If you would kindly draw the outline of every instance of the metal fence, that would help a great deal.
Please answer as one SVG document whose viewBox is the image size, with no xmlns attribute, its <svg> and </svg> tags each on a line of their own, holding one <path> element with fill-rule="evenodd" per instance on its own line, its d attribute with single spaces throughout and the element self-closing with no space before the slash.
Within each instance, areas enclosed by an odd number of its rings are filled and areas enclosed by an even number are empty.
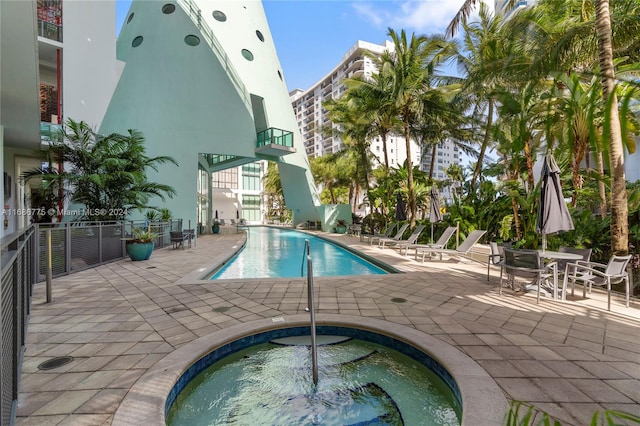
<svg viewBox="0 0 640 426">
<path fill-rule="evenodd" d="M 38 267 L 37 281 L 42 281 L 46 278 L 47 242 L 46 233 L 51 231 L 52 267 L 52 277 L 58 277 L 126 257 L 125 243 L 127 238 L 131 237 L 133 228 L 147 228 L 157 235 L 154 241 L 154 248 L 160 248 L 170 245 L 170 231 L 177 231 L 182 230 L 182 220 L 173 220 L 168 222 L 148 223 L 144 221 L 112 222 L 73 222 L 36 225 L 37 250 L 35 262 Z"/>
<path fill-rule="evenodd" d="M 30 304 L 33 285 L 36 281 L 36 265 L 34 261 L 35 245 L 35 227 L 31 226 L 24 231 L 7 236 L 3 238 L 1 247 L 2 257 L 0 297 L 0 313 L 2 321 L 0 338 L 1 342 L 0 361 L 0 424 L 5 425 L 11 424 L 15 418 L 15 407 L 17 400 L 19 375 L 25 340 L 27 317 L 30 311 Z"/>
</svg>

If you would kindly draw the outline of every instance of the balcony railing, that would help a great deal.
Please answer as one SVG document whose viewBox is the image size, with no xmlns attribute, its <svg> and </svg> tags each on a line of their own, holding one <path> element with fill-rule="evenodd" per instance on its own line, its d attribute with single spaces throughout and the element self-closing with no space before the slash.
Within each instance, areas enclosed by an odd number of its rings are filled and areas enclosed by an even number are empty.
<svg viewBox="0 0 640 426">
<path fill-rule="evenodd" d="M 40 127 L 41 141 L 45 141 L 48 142 L 54 140 L 61 140 L 61 135 L 62 137 L 61 130 L 62 126 L 58 124 L 54 124 L 47 122 L 41 122 Z"/>
<path fill-rule="evenodd" d="M 62 26 L 52 23 L 41 20 L 38 20 L 38 36 L 42 37 L 59 42 L 63 42 L 63 35 Z"/>
<path fill-rule="evenodd" d="M 285 130 L 274 128 L 269 128 L 263 131 L 262 131 L 257 134 L 257 147 L 259 148 L 271 144 L 283 146 L 288 147 L 293 147 L 293 133 Z"/>
</svg>

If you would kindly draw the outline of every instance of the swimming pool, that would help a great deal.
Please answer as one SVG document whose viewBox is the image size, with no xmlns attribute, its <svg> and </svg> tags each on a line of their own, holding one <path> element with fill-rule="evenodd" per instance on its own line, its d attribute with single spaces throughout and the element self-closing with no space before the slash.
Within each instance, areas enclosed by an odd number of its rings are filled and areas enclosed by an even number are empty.
<svg viewBox="0 0 640 426">
<path fill-rule="evenodd" d="M 213 273 L 211 279 L 261 278 L 278 277 L 299 277 L 307 275 L 305 240 L 309 240 L 311 257 L 313 261 L 313 276 L 333 276 L 382 274 L 394 272 L 391 268 L 386 270 L 333 243 L 306 233 L 293 230 L 268 227 L 248 227 L 246 245 L 238 254 Z"/>
</svg>

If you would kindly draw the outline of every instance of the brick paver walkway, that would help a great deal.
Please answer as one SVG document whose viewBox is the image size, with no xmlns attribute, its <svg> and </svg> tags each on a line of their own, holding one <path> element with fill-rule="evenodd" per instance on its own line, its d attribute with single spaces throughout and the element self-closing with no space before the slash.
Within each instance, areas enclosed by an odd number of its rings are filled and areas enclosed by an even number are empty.
<svg viewBox="0 0 640 426">
<path fill-rule="evenodd" d="M 122 260 L 53 280 L 53 302 L 46 305 L 44 283 L 36 285 L 24 356 L 17 413 L 17 425 L 108 425 L 129 389 L 149 368 L 172 351 L 197 338 L 232 325 L 265 318 L 302 313 L 307 304 L 305 279 L 228 280 L 204 283 L 197 278 L 213 264 L 223 260 L 244 242 L 244 234 L 226 233 L 199 237 L 195 248 L 157 250 L 147 262 Z M 318 312 L 377 318 L 418 329 L 456 347 L 479 363 L 495 380 L 508 398 L 530 402 L 562 420 L 563 424 L 586 425 L 595 409 L 617 409 L 640 415 L 640 307 L 636 300 L 628 310 L 619 297 L 613 300 L 613 312 L 607 312 L 605 295 L 595 292 L 587 301 L 580 298 L 565 302 L 543 300 L 536 306 L 535 297 L 508 291 L 498 296 L 496 275 L 489 284 L 486 279 L 486 265 L 468 261 L 420 262 L 398 255 L 396 250 L 373 247 L 355 237 L 335 234 L 334 239 L 353 246 L 405 272 L 400 274 L 359 277 L 316 278 Z M 73 362 L 53 370 L 38 370 L 37 365 L 53 357 L 71 355 Z M 391 298 L 404 298 L 406 303 L 394 303 Z"/>
</svg>

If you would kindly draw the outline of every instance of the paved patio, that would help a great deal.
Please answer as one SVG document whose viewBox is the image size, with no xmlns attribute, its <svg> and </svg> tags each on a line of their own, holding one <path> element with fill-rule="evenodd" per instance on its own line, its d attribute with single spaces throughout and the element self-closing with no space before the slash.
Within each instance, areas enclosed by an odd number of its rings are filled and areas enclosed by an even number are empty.
<svg viewBox="0 0 640 426">
<path fill-rule="evenodd" d="M 228 280 L 204 284 L 198 279 L 212 264 L 220 262 L 244 242 L 244 234 L 227 233 L 201 236 L 193 248 L 156 250 L 147 262 L 122 260 L 53 280 L 53 302 L 45 305 L 45 283 L 36 284 L 21 377 L 17 416 L 17 425 L 110 425 L 121 401 L 140 377 L 169 353 L 201 337 L 234 325 L 256 320 L 303 313 L 307 303 L 305 279 Z M 486 264 L 456 260 L 421 263 L 397 254 L 396 249 L 380 249 L 346 235 L 333 235 L 337 239 L 400 269 L 402 274 L 314 279 L 318 312 L 376 318 L 414 328 L 450 344 L 476 361 L 492 376 L 508 398 L 530 402 L 570 425 L 588 425 L 594 410 L 613 409 L 640 414 L 640 304 L 636 300 L 626 309 L 622 298 L 614 298 L 611 312 L 606 311 L 606 294 L 594 292 L 589 299 L 576 298 L 562 303 L 543 298 L 538 306 L 533 296 L 507 291 L 499 297 L 496 267 L 490 283 L 486 279 Z M 56 356 L 73 356 L 73 361 L 54 370 L 39 370 L 37 365 Z M 404 298 L 406 303 L 393 303 L 391 298 Z"/>
</svg>

